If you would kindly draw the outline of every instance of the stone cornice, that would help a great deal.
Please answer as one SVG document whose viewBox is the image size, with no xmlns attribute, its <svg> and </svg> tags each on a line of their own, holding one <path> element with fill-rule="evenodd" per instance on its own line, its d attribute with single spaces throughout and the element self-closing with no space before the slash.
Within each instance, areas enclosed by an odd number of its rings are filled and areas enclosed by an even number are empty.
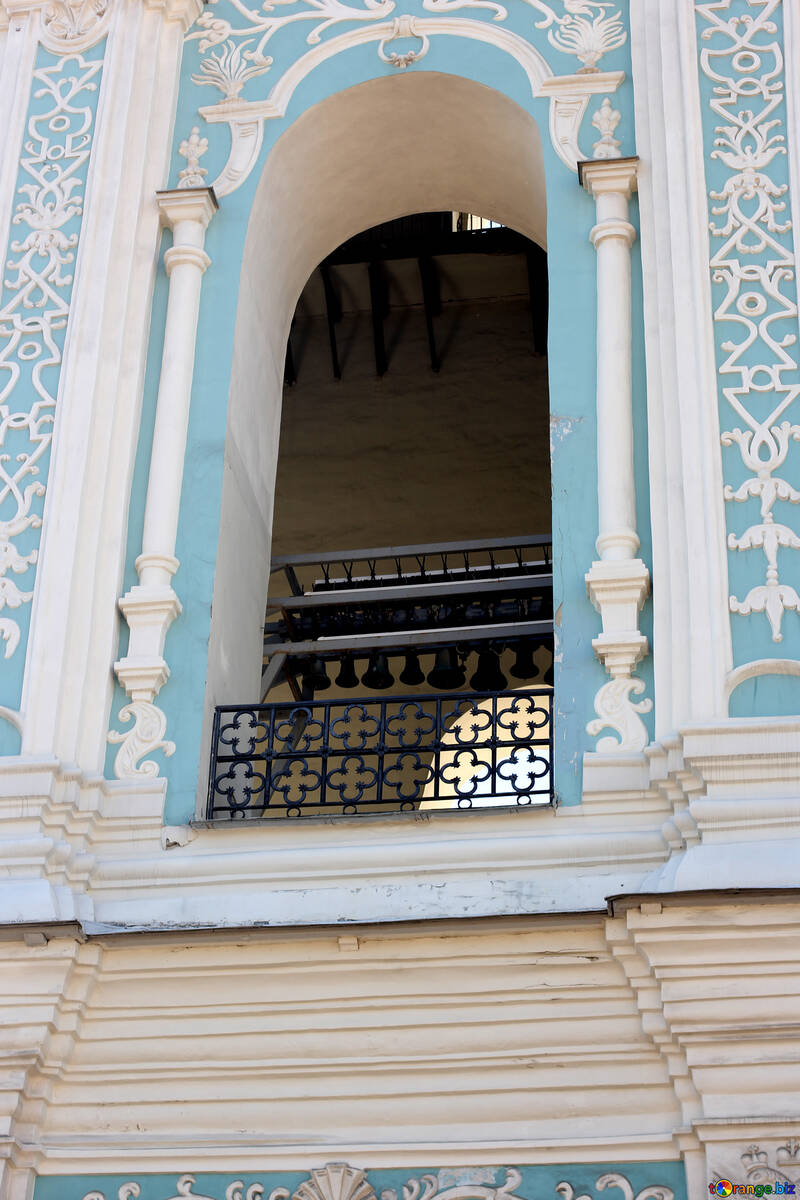
<svg viewBox="0 0 800 1200">
<path fill-rule="evenodd" d="M 595 196 L 610 192 L 624 194 L 628 199 L 637 189 L 638 156 L 624 158 L 582 161 L 578 163 L 578 173 L 579 181 L 589 194 Z"/>
<path fill-rule="evenodd" d="M 205 229 L 220 205 L 212 187 L 200 187 L 198 188 L 180 188 L 158 191 L 156 197 L 163 225 L 173 229 L 179 221 L 196 221 Z"/>
</svg>

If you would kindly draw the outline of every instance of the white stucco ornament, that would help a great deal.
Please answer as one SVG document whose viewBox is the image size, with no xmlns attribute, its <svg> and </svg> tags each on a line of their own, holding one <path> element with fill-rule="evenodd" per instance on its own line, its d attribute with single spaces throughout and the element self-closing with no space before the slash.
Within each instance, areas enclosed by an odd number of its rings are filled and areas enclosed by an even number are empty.
<svg viewBox="0 0 800 1200">
<path fill-rule="evenodd" d="M 775 472 L 784 470 L 793 442 L 800 441 L 797 400 L 800 395 L 800 363 L 796 354 L 798 309 L 795 297 L 795 250 L 788 194 L 780 168 L 787 153 L 782 110 L 785 100 L 783 56 L 774 34 L 781 0 L 765 0 L 757 6 L 749 5 L 746 18 L 737 9 L 706 2 L 696 4 L 701 32 L 700 68 L 713 85 L 709 106 L 716 119 L 712 155 L 728 173 L 721 187 L 709 190 L 712 283 L 717 285 L 714 321 L 725 331 L 718 356 L 718 371 L 722 394 L 739 424 L 722 432 L 722 445 L 738 448 L 747 477 L 740 485 L 724 485 L 724 500 L 735 503 L 759 501 L 759 518 L 741 533 L 728 532 L 728 549 L 741 552 L 762 550 L 765 561 L 765 580 L 749 589 L 743 599 L 730 595 L 730 612 L 744 616 L 762 612 L 768 620 L 773 642 L 781 642 L 784 612 L 800 610 L 800 593 L 779 577 L 778 550 L 800 550 L 800 530 L 786 508 L 776 520 L 776 504 L 800 505 L 800 492 Z M 797 451 L 792 465 L 797 472 Z"/>
<path fill-rule="evenodd" d="M 52 0 L 43 10 L 41 28 L 41 39 L 44 45 L 54 53 L 66 53 L 86 50 L 97 43 L 107 32 L 112 6 L 109 0 Z"/>
<path fill-rule="evenodd" d="M 619 1173 L 613 1172 L 599 1176 L 595 1183 L 595 1188 L 600 1191 L 610 1188 L 618 1189 L 622 1194 L 625 1200 L 674 1200 L 673 1190 L 663 1185 L 648 1185 L 637 1193 L 626 1177 Z M 563 1200 L 595 1200 L 586 1193 L 576 1195 L 572 1186 L 567 1182 L 562 1182 L 557 1185 L 555 1190 Z"/>
<path fill-rule="evenodd" d="M 292 1195 L 287 1188 L 277 1186 L 269 1194 L 269 1200 L 300 1200 L 376 1200 L 376 1193 L 364 1170 L 355 1168 L 345 1163 L 329 1163 L 324 1168 L 312 1169 L 309 1178 L 298 1186 Z M 494 1187 L 486 1184 L 466 1182 L 442 1188 L 439 1176 L 432 1174 L 410 1179 L 402 1188 L 403 1200 L 523 1200 L 516 1192 L 522 1181 L 521 1171 L 509 1166 L 504 1183 Z M 663 1184 L 648 1185 L 637 1193 L 626 1176 L 612 1171 L 598 1177 L 594 1186 L 599 1191 L 609 1188 L 619 1189 L 625 1200 L 674 1200 L 673 1190 Z M 233 1180 L 225 1189 L 225 1200 L 260 1200 L 266 1193 L 264 1184 L 254 1182 L 245 1192 L 242 1180 Z M 216 1200 L 215 1197 L 202 1196 L 192 1191 L 196 1176 L 187 1173 L 177 1180 L 176 1195 L 163 1200 Z M 595 1200 L 586 1193 L 577 1194 L 570 1182 L 562 1181 L 556 1185 L 555 1192 L 564 1200 Z M 135 1181 L 128 1181 L 119 1188 L 116 1200 L 132 1200 L 140 1195 L 140 1185 Z M 107 1200 L 103 1192 L 91 1191 L 82 1200 Z M 469 1167 L 447 1173 L 469 1177 Z"/>
<path fill-rule="evenodd" d="M 205 186 L 206 169 L 200 166 L 200 159 L 208 151 L 208 139 L 199 135 L 199 127 L 194 126 L 191 131 L 189 137 L 181 142 L 177 152 L 186 159 L 188 165 L 179 172 L 178 188 L 192 188 Z"/>
<path fill-rule="evenodd" d="M 583 157 L 578 145 L 578 131 L 591 96 L 617 90 L 624 78 L 624 72 L 603 72 L 598 65 L 605 54 L 623 45 L 628 35 L 611 0 L 562 0 L 560 9 L 539 0 L 526 0 L 526 10 L 533 10 L 532 30 L 546 30 L 549 46 L 581 63 L 574 73 L 558 75 L 532 40 L 503 27 L 510 10 L 498 0 L 423 0 L 424 16 L 397 12 L 397 0 L 364 0 L 363 4 L 341 0 L 286 0 L 252 9 L 240 0 L 220 0 L 203 12 L 187 37 L 203 55 L 191 79 L 196 85 L 216 88 L 221 94 L 217 103 L 197 109 L 208 125 L 228 124 L 232 144 L 226 165 L 212 184 L 220 199 L 238 188 L 252 171 L 262 147 L 264 120 L 283 117 L 296 88 L 314 69 L 337 54 L 373 42 L 379 59 L 392 68 L 406 69 L 428 55 L 432 38 L 447 36 L 485 42 L 516 59 L 528 76 L 532 95 L 550 98 L 550 132 L 557 154 L 572 171 Z M 309 49 L 275 67 L 282 30 L 308 23 L 305 44 Z M 270 86 L 267 94 L 243 96 L 246 83 L 268 74 Z M 601 131 L 602 157 L 613 157 L 618 145 L 611 129 Z M 416 39 L 417 45 L 392 46 L 399 39 Z M 266 51 L 277 37 L 275 59 Z M 453 15 L 470 9 L 468 16 Z"/>
<path fill-rule="evenodd" d="M 380 41 L 378 48 L 378 54 L 381 60 L 395 67 L 403 69 L 424 57 L 430 48 L 430 39 L 423 33 L 417 31 L 415 19 L 409 16 L 402 16 L 393 22 L 391 35 Z M 395 50 L 386 53 L 386 46 L 394 40 L 405 38 L 418 38 L 421 43 L 420 47 L 402 52 Z"/>
<path fill-rule="evenodd" d="M 95 93 L 102 62 L 85 60 L 78 52 L 60 57 L 55 64 L 33 71 L 33 87 L 41 108 L 28 117 L 16 191 L 18 198 L 11 219 L 12 233 L 5 258 L 5 302 L 0 309 L 0 513 L 0 640 L 6 660 L 25 647 L 15 614 L 32 602 L 34 569 L 38 560 L 38 546 L 21 548 L 18 540 L 40 528 L 62 357 L 62 336 L 70 311 L 74 260 L 79 236 L 72 222 L 83 213 L 84 188 L 93 134 Z M 2 707 L 0 715 L 18 727 L 19 713 Z"/>
<path fill-rule="evenodd" d="M 160 749 L 168 757 L 176 751 L 174 743 L 165 739 L 166 716 L 154 703 L 144 700 L 136 700 L 122 707 L 117 718 L 123 725 L 133 721 L 132 729 L 123 732 L 111 730 L 108 735 L 108 741 L 112 744 L 121 744 L 115 760 L 115 774 L 117 778 L 154 778 L 159 774 L 157 761 L 142 758 Z"/>
<path fill-rule="evenodd" d="M 613 136 L 615 131 L 621 120 L 621 113 L 613 108 L 609 97 L 605 97 L 599 109 L 593 114 L 592 125 L 597 129 L 601 136 L 593 146 L 593 158 L 597 160 L 619 158 L 621 154 L 621 142 Z"/>
<path fill-rule="evenodd" d="M 611 680 L 600 688 L 594 699 L 594 706 L 597 717 L 588 723 L 587 730 L 590 736 L 598 736 L 604 729 L 609 729 L 618 735 L 600 738 L 595 748 L 598 753 L 636 753 L 644 750 L 649 740 L 647 729 L 640 716 L 652 710 L 652 701 L 648 698 L 637 702 L 632 699 L 645 691 L 645 681 L 632 676 L 628 670 L 623 674 Z"/>
</svg>

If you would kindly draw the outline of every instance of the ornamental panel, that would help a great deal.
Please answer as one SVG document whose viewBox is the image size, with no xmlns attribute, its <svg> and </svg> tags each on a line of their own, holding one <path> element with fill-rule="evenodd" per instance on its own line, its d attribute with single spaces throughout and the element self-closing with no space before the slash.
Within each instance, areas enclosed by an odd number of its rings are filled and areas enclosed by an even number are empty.
<svg viewBox="0 0 800 1200">
<path fill-rule="evenodd" d="M 24 669 L 61 368 L 70 309 L 103 59 L 103 47 L 86 48 L 104 34 L 107 7 L 55 3 L 43 13 L 42 39 L 33 73 L 0 296 L 0 638 L 6 662 L 0 694 L 0 715 L 19 735 L 22 729 L 21 701 Z M 8 749 L 16 749 L 16 736 L 12 733 Z"/>
<path fill-rule="evenodd" d="M 686 1200 L 684 1170 L 682 1162 L 639 1163 L 616 1166 L 601 1163 L 567 1166 L 555 1164 L 520 1167 L 478 1167 L 366 1171 L 342 1162 L 333 1162 L 305 1173 L 287 1173 L 262 1177 L 185 1174 L 176 1179 L 168 1176 L 104 1177 L 92 1185 L 86 1177 L 47 1177 L 37 1180 L 33 1200 L 107 1200 L 379 1200 L 478 1200 L 559 1200 L 600 1200 L 601 1195 L 609 1200 Z"/>
<path fill-rule="evenodd" d="M 770 639 L 763 641 L 762 625 L 740 638 L 736 666 L 753 658 L 775 656 L 787 630 L 786 614 L 799 611 L 800 524 L 798 514 L 800 471 L 800 369 L 797 348 L 798 319 L 794 234 L 791 220 L 786 135 L 785 75 L 782 42 L 783 0 L 719 0 L 696 3 L 706 147 L 712 301 L 717 337 L 716 347 L 731 582 L 730 606 L 735 646 L 741 617 L 767 625 Z M 795 617 L 789 635 L 800 634 Z"/>
</svg>

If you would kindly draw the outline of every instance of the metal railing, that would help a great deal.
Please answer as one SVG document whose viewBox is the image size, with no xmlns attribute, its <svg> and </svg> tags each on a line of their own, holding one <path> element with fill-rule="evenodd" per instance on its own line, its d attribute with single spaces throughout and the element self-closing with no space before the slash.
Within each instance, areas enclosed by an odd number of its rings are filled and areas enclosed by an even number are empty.
<svg viewBox="0 0 800 1200">
<path fill-rule="evenodd" d="M 553 700 L 550 688 L 488 694 L 462 693 L 316 701 L 306 703 L 223 706 L 215 712 L 207 818 L 230 819 L 351 815 L 552 804 Z"/>
<path fill-rule="evenodd" d="M 293 597 L 314 592 L 368 587 L 443 583 L 466 579 L 474 580 L 507 578 L 516 575 L 537 575 L 551 570 L 552 541 L 550 535 L 533 535 L 515 538 L 485 539 L 462 542 L 432 543 L 273 557 L 270 574 L 284 573 Z"/>
<path fill-rule="evenodd" d="M 280 681 L 288 682 L 295 700 L 314 698 L 299 683 L 300 676 L 310 680 L 309 663 L 316 663 L 317 676 L 325 687 L 322 667 L 379 654 L 396 658 L 414 650 L 423 653 L 456 646 L 460 652 L 515 648 L 527 640 L 529 654 L 539 646 L 552 646 L 552 574 L 550 537 L 540 536 L 380 548 L 274 558 L 264 638 L 265 663 L 261 699 Z"/>
</svg>

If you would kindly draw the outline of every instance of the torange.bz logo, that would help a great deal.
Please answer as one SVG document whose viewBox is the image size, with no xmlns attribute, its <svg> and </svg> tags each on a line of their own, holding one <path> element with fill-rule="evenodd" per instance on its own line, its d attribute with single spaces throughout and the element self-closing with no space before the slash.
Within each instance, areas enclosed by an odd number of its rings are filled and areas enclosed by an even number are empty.
<svg viewBox="0 0 800 1200">
<path fill-rule="evenodd" d="M 733 1185 L 730 1181 L 723 1179 L 716 1181 L 715 1190 L 717 1195 L 725 1197 L 731 1196 L 733 1192 Z"/>
</svg>

